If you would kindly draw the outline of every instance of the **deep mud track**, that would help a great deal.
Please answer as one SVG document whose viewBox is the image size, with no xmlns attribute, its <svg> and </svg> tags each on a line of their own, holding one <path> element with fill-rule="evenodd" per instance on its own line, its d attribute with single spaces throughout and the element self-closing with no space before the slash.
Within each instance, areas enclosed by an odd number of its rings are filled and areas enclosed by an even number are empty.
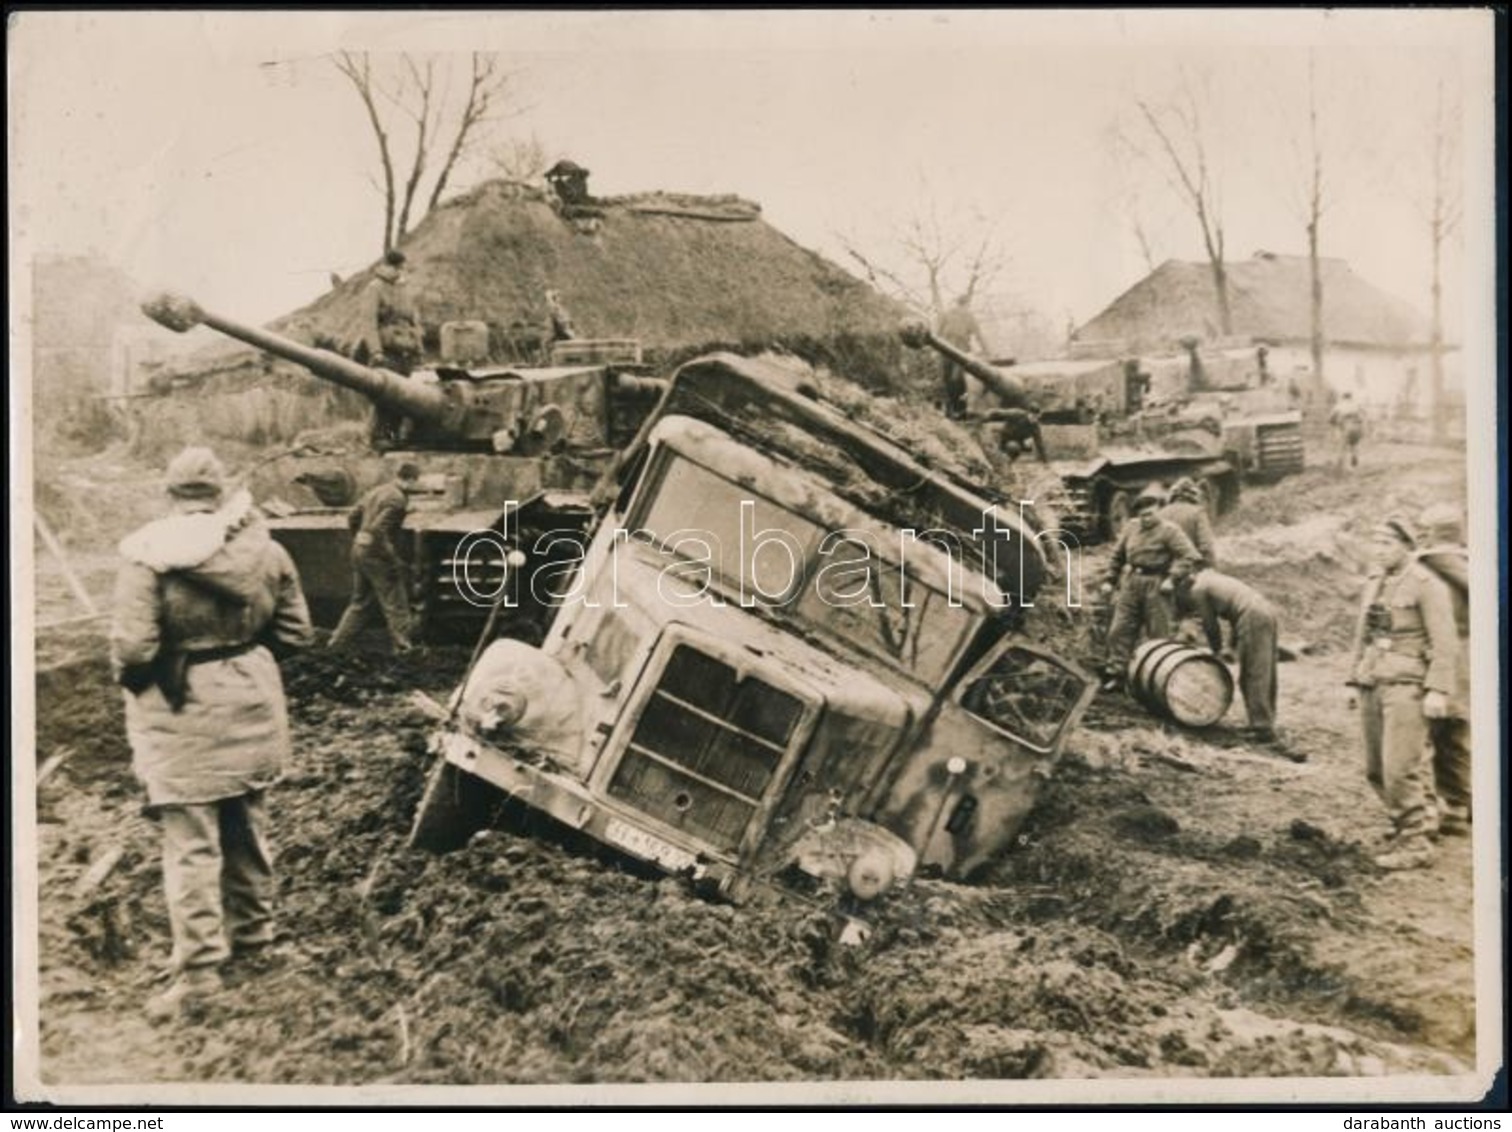
<svg viewBox="0 0 1512 1132">
<path fill-rule="evenodd" d="M 80 657 L 38 675 L 38 759 L 73 752 L 39 789 L 41 1053 L 48 1082 L 536 1083 L 934 1079 L 1118 1076 L 1346 1076 L 1466 1073 L 1475 1054 L 1470 842 L 1446 839 L 1432 871 L 1383 875 L 1368 860 L 1387 824 L 1363 777 L 1356 722 L 1343 706 L 1341 634 L 1358 588 L 1349 542 L 1381 508 L 1382 498 L 1454 483 L 1459 464 L 1439 455 L 1407 486 L 1395 463 L 1344 485 L 1321 473 L 1260 493 L 1221 529 L 1234 573 L 1260 580 L 1281 569 L 1277 546 L 1307 568 L 1275 593 L 1288 615 L 1282 633 L 1317 646 L 1282 670 L 1282 722 L 1300 764 L 1243 746 L 1231 730 L 1196 737 L 1160 724 L 1120 697 L 1099 697 L 1015 849 L 970 887 L 923 879 L 881 907 L 873 933 L 859 946 L 839 946 L 824 915 L 803 905 L 735 908 L 694 898 L 679 881 L 641 876 L 604 854 L 510 827 L 483 834 L 463 851 L 438 859 L 403 846 L 426 768 L 426 720 L 407 700 L 411 690 L 445 693 L 466 654 L 434 651 L 422 665 L 340 668 L 315 655 L 286 668 L 297 738 L 291 775 L 273 794 L 286 945 L 266 968 L 231 971 L 231 986 L 177 1026 L 150 1027 L 141 1014 L 169 950 L 153 826 L 140 815 L 115 693 L 101 656 Z M 81 894 L 80 878 L 115 849 L 122 854 L 102 882 Z M 1325 531 L 1302 522 L 1325 508 L 1340 518 Z"/>
</svg>

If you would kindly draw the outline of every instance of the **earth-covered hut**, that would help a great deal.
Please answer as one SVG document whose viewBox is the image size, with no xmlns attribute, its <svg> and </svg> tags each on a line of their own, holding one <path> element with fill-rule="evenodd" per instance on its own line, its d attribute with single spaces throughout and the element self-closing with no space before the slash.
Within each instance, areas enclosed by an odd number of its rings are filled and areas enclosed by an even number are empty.
<svg viewBox="0 0 1512 1132">
<path fill-rule="evenodd" d="M 660 192 L 569 200 L 535 185 L 494 179 L 447 201 L 431 212 L 402 242 L 408 287 L 424 326 L 428 357 L 438 356 L 442 324 L 465 320 L 486 322 L 493 362 L 539 362 L 550 321 L 545 292 L 556 291 L 582 337 L 639 339 L 647 362 L 663 372 L 706 350 L 787 351 L 879 392 L 930 394 L 934 370 L 898 342 L 897 329 L 904 312 L 898 304 L 765 222 L 758 204 L 736 196 L 698 196 Z M 153 387 L 222 403 L 219 408 L 203 404 L 208 431 L 256 443 L 291 438 L 300 428 L 359 417 L 365 408 L 356 396 L 309 379 L 302 370 L 235 343 L 217 343 L 153 377 Z M 269 323 L 271 329 L 305 343 L 331 346 L 352 326 L 379 261 L 304 307 Z"/>
</svg>

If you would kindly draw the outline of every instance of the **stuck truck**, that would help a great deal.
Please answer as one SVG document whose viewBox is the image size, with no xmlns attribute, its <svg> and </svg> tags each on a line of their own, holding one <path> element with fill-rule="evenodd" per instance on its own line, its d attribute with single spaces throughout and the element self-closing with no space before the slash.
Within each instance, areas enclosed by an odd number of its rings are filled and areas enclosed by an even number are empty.
<svg viewBox="0 0 1512 1132">
<path fill-rule="evenodd" d="M 904 885 L 919 871 L 966 879 L 1012 843 L 1096 685 L 1078 666 L 1026 643 L 1019 628 L 1048 575 L 1046 547 L 1012 503 L 941 468 L 924 466 L 899 444 L 825 403 L 800 370 L 781 360 L 715 354 L 684 365 L 599 490 L 600 517 L 584 532 L 580 558 L 545 581 L 553 616 L 540 646 L 503 638 L 483 646 L 431 743 L 437 757 L 411 833 L 413 843 L 441 850 L 461 845 L 508 800 L 737 902 L 795 886 L 866 902 Z"/>
</svg>

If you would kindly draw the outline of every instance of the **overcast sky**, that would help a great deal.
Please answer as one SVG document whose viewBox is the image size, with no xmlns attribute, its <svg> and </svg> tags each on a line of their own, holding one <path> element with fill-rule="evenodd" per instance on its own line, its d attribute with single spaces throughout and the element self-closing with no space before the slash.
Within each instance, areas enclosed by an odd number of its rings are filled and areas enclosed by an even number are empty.
<svg viewBox="0 0 1512 1132">
<path fill-rule="evenodd" d="M 1002 286 L 1058 323 L 1086 320 L 1146 271 L 1129 217 L 1144 223 L 1156 259 L 1202 257 L 1196 225 L 1149 172 L 1132 167 L 1110 143 L 1112 123 L 1129 115 L 1135 93 L 1159 99 L 1183 72 L 1214 84 L 1210 112 L 1231 259 L 1257 251 L 1305 252 L 1303 226 L 1287 202 L 1288 148 L 1311 49 L 1319 80 L 1332 206 L 1323 223 L 1323 252 L 1348 259 L 1362 275 L 1427 309 L 1427 229 L 1416 203 L 1426 176 L 1426 113 L 1440 77 L 1464 83 L 1472 188 L 1487 193 L 1491 22 L 1487 12 L 1343 12 L 1316 13 L 687 13 L 25 13 L 11 23 L 11 230 L 18 253 L 98 251 L 145 285 L 173 285 L 232 315 L 265 321 L 324 292 L 329 271 L 352 272 L 372 262 L 378 250 L 382 205 L 370 183 L 375 145 L 359 103 L 329 65 L 333 50 L 498 51 L 515 71 L 520 113 L 504 126 L 592 169 L 592 190 L 606 194 L 654 189 L 737 194 L 759 201 L 770 224 L 843 263 L 842 234 L 884 260 L 895 254 L 898 227 L 926 203 L 997 232 L 1010 257 Z"/>
</svg>

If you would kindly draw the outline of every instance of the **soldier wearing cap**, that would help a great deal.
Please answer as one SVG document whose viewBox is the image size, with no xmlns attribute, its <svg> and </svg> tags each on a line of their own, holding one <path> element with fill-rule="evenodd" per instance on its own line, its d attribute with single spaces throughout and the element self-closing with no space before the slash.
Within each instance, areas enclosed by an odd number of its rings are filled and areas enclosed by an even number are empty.
<svg viewBox="0 0 1512 1132">
<path fill-rule="evenodd" d="M 1160 511 L 1161 518 L 1171 522 L 1181 529 L 1197 550 L 1205 567 L 1216 568 L 1217 560 L 1213 530 L 1202 495 L 1202 488 L 1193 480 L 1185 477 L 1178 480 L 1171 489 L 1168 503 Z"/>
<path fill-rule="evenodd" d="M 1457 836 L 1469 832 L 1471 817 L 1471 760 L 1469 709 L 1469 660 L 1468 553 L 1464 544 L 1463 524 L 1458 506 L 1441 504 L 1426 509 L 1419 518 L 1420 544 L 1415 560 L 1447 584 L 1459 643 L 1454 692 L 1450 695 L 1446 716 L 1428 721 L 1429 736 L 1433 751 L 1433 777 L 1440 805 L 1440 833 Z"/>
<path fill-rule="evenodd" d="M 220 988 L 220 966 L 230 958 L 264 953 L 273 935 L 274 879 L 263 792 L 279 778 L 290 747 L 284 692 L 274 653 L 307 645 L 311 632 L 305 600 L 290 556 L 271 537 L 244 490 L 227 495 L 224 468 L 207 448 L 189 448 L 171 462 L 165 479 L 171 513 L 135 531 L 119 544 L 124 561 L 116 586 L 111 637 L 112 666 L 125 692 L 125 713 L 135 772 L 147 791 L 147 810 L 161 825 L 164 884 L 173 940 L 173 983 L 148 1003 L 148 1014 L 161 1021 L 176 1015 L 184 1002 Z"/>
<path fill-rule="evenodd" d="M 400 547 L 402 527 L 408 510 L 408 492 L 413 490 L 419 476 L 418 466 L 406 462 L 399 467 L 395 481 L 382 483 L 369 490 L 348 515 L 348 524 L 353 533 L 352 551 L 353 587 L 351 598 L 329 641 L 330 650 L 345 650 L 375 612 L 381 612 L 396 654 L 402 655 L 411 649 L 411 620 L 407 590 L 407 571 Z"/>
<path fill-rule="evenodd" d="M 1437 820 L 1426 758 L 1429 722 L 1447 717 L 1455 685 L 1459 646 L 1448 587 L 1414 558 L 1415 540 L 1409 523 L 1392 517 L 1372 531 L 1371 547 L 1377 568 L 1364 589 L 1354 648 L 1354 668 L 1349 684 L 1356 692 L 1362 715 L 1368 778 L 1386 807 L 1394 828 L 1388 836 L 1395 846 L 1374 859 L 1379 867 L 1391 870 L 1422 867 L 1432 863 Z"/>
<path fill-rule="evenodd" d="M 1156 484 L 1147 486 L 1133 503 L 1134 517 L 1126 524 L 1111 558 L 1108 576 L 1102 587 L 1105 594 L 1117 593 L 1112 621 L 1108 633 L 1108 651 L 1104 671 L 1104 690 L 1120 687 L 1132 652 L 1138 638 L 1170 636 L 1171 612 L 1167 596 L 1174 591 L 1174 579 L 1183 578 L 1199 567 L 1200 556 L 1184 532 L 1158 514 L 1165 497 Z"/>
</svg>

